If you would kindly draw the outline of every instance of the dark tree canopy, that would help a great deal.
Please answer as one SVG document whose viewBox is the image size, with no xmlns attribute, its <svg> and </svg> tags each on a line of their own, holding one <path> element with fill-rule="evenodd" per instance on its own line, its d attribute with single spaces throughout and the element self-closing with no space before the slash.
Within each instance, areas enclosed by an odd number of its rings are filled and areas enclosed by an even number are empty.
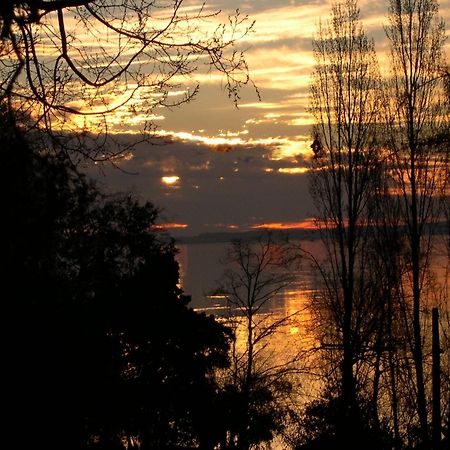
<svg viewBox="0 0 450 450">
<path fill-rule="evenodd" d="M 215 379 L 215 371 L 228 365 L 228 331 L 211 318 L 189 309 L 178 285 L 178 267 L 172 242 L 155 228 L 158 211 L 149 203 L 142 205 L 128 195 L 105 196 L 74 169 L 67 159 L 40 154 L 29 147 L 16 128 L 2 126 L 1 133 L 6 185 L 4 200 L 5 232 L 3 236 L 4 288 L 9 294 L 3 305 L 3 316 L 8 324 L 8 344 L 3 359 L 8 369 L 8 383 L 17 387 L 9 414 L 20 437 L 20 447 L 41 446 L 48 448 L 119 448 L 124 438 L 131 447 L 138 441 L 142 449 L 188 447 L 200 444 L 210 448 L 221 439 L 226 430 L 226 421 L 217 417 L 222 409 L 216 405 L 227 400 Z"/>
</svg>

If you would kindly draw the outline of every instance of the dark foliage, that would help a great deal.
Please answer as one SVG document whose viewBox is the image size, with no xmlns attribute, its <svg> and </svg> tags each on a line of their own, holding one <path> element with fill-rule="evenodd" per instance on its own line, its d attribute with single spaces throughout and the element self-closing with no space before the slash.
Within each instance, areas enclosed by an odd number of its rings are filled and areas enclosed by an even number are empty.
<svg viewBox="0 0 450 450">
<path fill-rule="evenodd" d="M 212 319 L 187 308 L 187 301 L 178 287 L 178 267 L 173 244 L 155 229 L 157 210 L 149 203 L 141 205 L 129 196 L 105 197 L 64 159 L 41 154 L 31 149 L 17 128 L 6 123 L 0 130 L 5 183 L 3 191 L 4 223 L 3 245 L 4 287 L 3 317 L 7 328 L 7 345 L 4 354 L 4 364 L 8 377 L 7 386 L 14 386 L 14 400 L 7 411 L 11 421 L 10 434 L 19 448 L 120 448 L 124 441 L 131 447 L 139 443 L 141 449 L 202 447 L 211 449 L 225 434 L 225 425 L 216 417 L 225 396 L 215 382 L 214 370 L 227 365 L 228 331 Z"/>
<path fill-rule="evenodd" d="M 220 449 L 233 449 L 246 450 L 256 447 L 263 442 L 270 442 L 278 432 L 282 430 L 283 411 L 277 411 L 273 393 L 267 386 L 253 386 L 252 390 L 247 392 L 236 385 L 227 385 L 225 389 L 221 406 L 222 413 L 221 418 L 222 422 L 227 424 L 227 428 L 228 432 L 225 440 L 221 442 Z"/>
<path fill-rule="evenodd" d="M 369 403 L 361 399 L 351 408 L 346 411 L 345 403 L 341 397 L 326 394 L 322 399 L 316 400 L 308 404 L 299 422 L 300 435 L 297 450 L 325 450 L 338 448 L 353 449 L 381 450 L 393 448 L 393 439 L 387 430 L 380 426 L 375 426 L 371 418 Z"/>
</svg>

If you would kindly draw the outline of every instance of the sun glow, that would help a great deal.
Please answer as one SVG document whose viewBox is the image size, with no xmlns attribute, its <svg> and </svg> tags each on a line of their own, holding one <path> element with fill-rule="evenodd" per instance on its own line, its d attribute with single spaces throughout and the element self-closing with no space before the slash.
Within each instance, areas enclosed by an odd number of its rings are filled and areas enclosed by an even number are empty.
<svg viewBox="0 0 450 450">
<path fill-rule="evenodd" d="M 161 179 L 162 183 L 170 186 L 176 184 L 180 179 L 180 177 L 178 176 L 162 176 Z"/>
</svg>

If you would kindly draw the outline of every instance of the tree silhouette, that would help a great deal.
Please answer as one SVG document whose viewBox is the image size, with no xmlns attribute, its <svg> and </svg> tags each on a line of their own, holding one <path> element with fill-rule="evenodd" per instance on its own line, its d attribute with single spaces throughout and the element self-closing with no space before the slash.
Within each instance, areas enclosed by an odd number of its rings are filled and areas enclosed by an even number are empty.
<svg viewBox="0 0 450 450">
<path fill-rule="evenodd" d="M 237 404 L 228 444 L 231 448 L 248 449 L 265 441 L 271 441 L 275 433 L 282 430 L 286 412 L 286 397 L 291 396 L 291 385 L 289 376 L 297 372 L 301 351 L 284 359 L 280 353 L 277 358 L 269 349 L 270 342 L 281 328 L 288 325 L 294 317 L 290 316 L 278 317 L 270 311 L 270 304 L 279 293 L 293 282 L 295 272 L 298 268 L 300 256 L 298 249 L 285 238 L 276 238 L 268 232 L 253 240 L 237 240 L 232 242 L 225 260 L 226 269 L 221 279 L 217 292 L 225 297 L 228 315 L 225 322 L 234 332 L 229 375 L 226 377 L 229 388 Z"/>
<path fill-rule="evenodd" d="M 187 308 L 188 301 L 178 287 L 178 271 L 173 243 L 154 228 L 158 211 L 149 203 L 142 205 L 129 196 L 105 196 L 75 170 L 67 159 L 40 154 L 26 143 L 19 130 L 2 125 L 2 149 L 7 176 L 5 203 L 6 231 L 4 235 L 5 291 L 10 293 L 4 308 L 4 316 L 9 324 L 8 347 L 4 355 L 11 380 L 19 387 L 9 414 L 15 421 L 17 444 L 24 448 L 33 445 L 44 445 L 49 448 L 121 448 L 124 441 L 131 447 L 138 446 L 143 449 L 189 447 L 213 448 L 226 432 L 228 424 L 224 421 L 221 406 L 227 399 L 215 380 L 215 370 L 228 365 L 228 331 L 212 319 Z"/>
<path fill-rule="evenodd" d="M 313 42 L 316 64 L 311 90 L 311 110 L 316 122 L 313 132 L 315 139 L 313 146 L 314 153 L 310 182 L 310 188 L 318 213 L 318 223 L 327 254 L 327 263 L 317 262 L 326 288 L 314 300 L 319 318 L 326 325 L 319 330 L 323 332 L 324 348 L 332 351 L 330 360 L 333 365 L 340 364 L 340 393 L 342 400 L 341 430 L 348 446 L 355 433 L 348 427 L 353 427 L 356 411 L 358 381 L 355 366 L 364 358 L 366 342 L 370 340 L 369 311 L 372 305 L 365 294 L 366 287 L 364 273 L 368 269 L 365 249 L 368 226 L 371 222 L 367 205 L 371 193 L 376 190 L 379 147 L 375 138 L 375 128 L 380 102 L 379 91 L 380 81 L 373 42 L 366 36 L 359 19 L 359 10 L 355 1 L 349 0 L 333 5 L 331 21 L 320 26 L 318 36 Z"/>
<path fill-rule="evenodd" d="M 412 295 L 412 354 L 414 362 L 416 400 L 422 444 L 427 446 L 428 437 L 428 420 L 424 365 L 424 343 L 422 311 L 426 299 L 424 291 L 426 284 L 433 226 L 440 217 L 438 202 L 441 193 L 448 189 L 448 112 L 445 105 L 442 72 L 444 60 L 442 51 L 445 37 L 444 23 L 438 19 L 438 3 L 433 0 L 390 1 L 390 22 L 386 30 L 391 45 L 392 67 L 392 82 L 387 94 L 387 126 L 393 183 L 394 188 L 398 193 L 401 216 L 406 226 L 408 260 L 410 268 L 410 283 L 404 278 Z M 447 136 L 443 150 L 435 138 L 439 136 Z"/>
<path fill-rule="evenodd" d="M 299 419 L 299 433 L 295 447 L 298 450 L 330 449 L 338 446 L 344 448 L 348 443 L 348 438 L 344 437 L 341 432 L 342 412 L 345 407 L 342 396 L 338 396 L 327 390 L 322 397 L 307 404 Z M 352 424 L 353 430 L 353 441 L 359 443 L 360 447 L 356 447 L 370 450 L 383 449 L 392 449 L 393 445 L 392 437 L 386 427 L 374 428 L 372 422 L 372 417 L 371 406 L 365 400 L 360 398 L 357 405 L 358 411 L 358 415 L 356 415 Z"/>
<path fill-rule="evenodd" d="M 389 21 L 386 31 L 391 47 L 392 72 L 382 82 L 377 74 L 373 44 L 368 41 L 358 23 L 358 12 L 355 1 L 348 1 L 334 6 L 332 21 L 320 29 L 314 47 L 317 62 L 312 87 L 311 111 L 315 117 L 311 190 L 319 213 L 319 224 L 328 257 L 327 263 L 316 261 L 326 287 L 314 296 L 314 311 L 328 363 L 330 396 L 310 405 L 303 425 L 314 427 L 326 416 L 332 423 L 334 433 L 344 430 L 343 443 L 359 446 L 355 436 L 382 431 L 387 419 L 392 430 L 396 449 L 406 444 L 428 446 L 429 399 L 427 309 L 431 300 L 445 295 L 433 286 L 433 275 L 429 269 L 433 249 L 435 225 L 444 220 L 448 204 L 449 130 L 447 72 L 443 53 L 444 25 L 437 17 L 438 5 L 433 0 L 391 1 Z M 344 410 L 342 415 L 333 414 L 338 406 Z M 340 366 L 339 378 L 335 376 L 338 361 Z M 318 432 L 318 439 L 328 439 Z M 341 390 L 342 398 L 334 391 Z"/>
<path fill-rule="evenodd" d="M 111 129 L 115 122 L 129 124 L 128 118 L 130 114 L 142 121 L 141 132 L 151 129 L 155 109 L 162 106 L 175 106 L 193 100 L 200 85 L 192 82 L 194 73 L 199 70 L 199 64 L 204 62 L 206 68 L 216 70 L 224 76 L 226 90 L 234 102 L 238 100 L 241 87 L 249 82 L 248 68 L 242 52 L 236 49 L 236 42 L 251 30 L 252 25 L 237 12 L 226 24 L 218 23 L 216 27 L 208 28 L 205 23 L 218 20 L 218 12 L 212 12 L 200 4 L 197 11 L 184 7 L 184 0 L 123 0 L 116 2 L 104 0 L 35 0 L 23 1 L 10 0 L 2 2 L 0 9 L 0 100 L 7 100 L 8 111 L 32 126 L 44 127 L 67 146 L 80 144 L 81 139 L 91 144 L 92 158 L 103 159 L 115 153 L 110 146 L 105 145 L 100 148 L 101 139 L 95 139 Z M 84 131 L 84 135 L 70 141 L 67 133 Z"/>
</svg>

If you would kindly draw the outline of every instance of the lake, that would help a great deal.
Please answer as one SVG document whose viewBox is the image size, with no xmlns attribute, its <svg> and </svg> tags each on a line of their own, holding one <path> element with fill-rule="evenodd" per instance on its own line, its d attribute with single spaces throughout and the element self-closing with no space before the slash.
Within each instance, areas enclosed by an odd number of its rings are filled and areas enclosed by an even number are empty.
<svg viewBox="0 0 450 450">
<path fill-rule="evenodd" d="M 225 265 L 222 262 L 226 256 L 230 243 L 204 243 L 200 244 L 178 244 L 179 253 L 177 257 L 180 267 L 180 283 L 185 293 L 192 296 L 191 307 L 216 314 L 223 305 L 208 296 L 218 285 L 225 269 Z M 295 275 L 295 280 L 289 288 L 279 293 L 270 303 L 272 309 L 292 310 L 292 301 L 296 304 L 301 303 L 307 293 L 318 288 L 320 281 L 313 271 L 309 262 L 304 262 Z M 303 249 L 321 257 L 323 251 L 321 241 L 300 241 L 295 243 L 301 245 Z"/>
<path fill-rule="evenodd" d="M 210 298 L 209 294 L 217 287 L 225 269 L 225 265 L 221 261 L 225 259 L 230 243 L 177 244 L 180 253 L 176 256 L 180 266 L 180 283 L 185 293 L 192 296 L 191 307 L 213 314 L 219 314 L 224 305 L 218 298 Z M 305 260 L 295 275 L 295 280 L 288 288 L 276 295 L 268 305 L 273 311 L 288 313 L 303 308 L 312 291 L 320 287 L 321 281 L 310 262 Z M 432 263 L 432 268 L 439 284 L 446 288 L 448 295 L 449 263 L 445 239 L 449 239 L 444 235 L 439 235 L 434 240 L 434 251 Z M 319 260 L 323 259 L 325 254 L 320 240 L 302 240 L 294 242 Z"/>
<path fill-rule="evenodd" d="M 294 275 L 294 280 L 289 286 L 278 293 L 260 310 L 257 321 L 263 326 L 272 324 L 276 321 L 283 320 L 282 324 L 264 343 L 263 358 L 258 359 L 268 367 L 275 367 L 289 364 L 289 367 L 306 372 L 306 366 L 309 362 L 303 353 L 317 345 L 312 338 L 310 316 L 307 305 L 312 293 L 320 287 L 320 280 L 312 269 L 310 262 L 304 261 Z M 204 243 L 202 244 L 183 244 L 178 246 L 179 253 L 177 258 L 180 266 L 180 283 L 186 294 L 192 296 L 191 307 L 198 311 L 214 315 L 221 321 L 233 321 L 236 335 L 236 349 L 240 352 L 245 352 L 247 332 L 244 323 L 227 308 L 225 299 L 215 295 L 208 295 L 216 288 L 226 266 L 220 262 L 224 260 L 230 243 Z M 322 243 L 316 239 L 309 241 L 298 241 L 294 243 L 318 257 L 323 254 Z M 301 398 L 310 398 L 317 383 L 303 383 Z"/>
<path fill-rule="evenodd" d="M 276 320 L 282 317 L 293 317 L 293 319 L 284 325 L 273 338 L 270 347 L 277 353 L 285 352 L 281 349 L 296 347 L 310 347 L 315 344 L 312 339 L 310 316 L 307 307 L 312 295 L 321 285 L 321 280 L 309 261 L 304 260 L 294 275 L 294 282 L 277 294 L 266 304 L 263 313 L 271 320 Z M 180 267 L 180 283 L 185 293 L 192 296 L 191 307 L 198 311 L 202 311 L 208 314 L 213 314 L 219 318 L 229 315 L 224 299 L 219 296 L 210 295 L 218 285 L 226 266 L 222 263 L 231 244 L 222 243 L 178 244 L 179 253 L 177 257 Z M 434 238 L 434 252 L 432 262 L 432 268 L 440 289 L 436 290 L 441 297 L 445 294 L 449 307 L 449 264 L 446 235 L 439 235 Z M 302 240 L 294 242 L 320 260 L 324 258 L 323 245 L 320 240 Z"/>
<path fill-rule="evenodd" d="M 296 358 L 295 363 L 294 390 L 289 401 L 297 404 L 299 408 L 319 394 L 322 386 L 322 378 L 316 375 L 314 349 L 318 345 L 313 336 L 314 323 L 312 323 L 307 306 L 314 292 L 320 288 L 322 282 L 309 262 L 303 261 L 300 270 L 296 271 L 294 282 L 287 288 L 277 294 L 268 304 L 264 314 L 268 321 L 278 320 L 283 317 L 292 317 L 270 337 L 269 345 L 265 348 L 268 365 L 279 366 Z M 177 257 L 180 267 L 180 283 L 186 294 L 192 296 L 191 306 L 196 310 L 215 315 L 220 320 L 225 320 L 227 310 L 224 299 L 209 295 L 217 285 L 225 269 L 222 263 L 231 244 L 223 243 L 204 243 L 202 244 L 178 244 L 179 253 Z M 446 236 L 437 236 L 434 240 L 434 252 L 432 268 L 438 283 L 442 289 L 436 290 L 445 293 L 449 307 L 449 263 Z M 303 240 L 295 242 L 319 259 L 324 257 L 322 243 L 318 240 Z M 245 328 L 236 330 L 236 347 L 245 352 Z M 279 450 L 286 448 L 277 437 L 270 448 Z"/>
</svg>

